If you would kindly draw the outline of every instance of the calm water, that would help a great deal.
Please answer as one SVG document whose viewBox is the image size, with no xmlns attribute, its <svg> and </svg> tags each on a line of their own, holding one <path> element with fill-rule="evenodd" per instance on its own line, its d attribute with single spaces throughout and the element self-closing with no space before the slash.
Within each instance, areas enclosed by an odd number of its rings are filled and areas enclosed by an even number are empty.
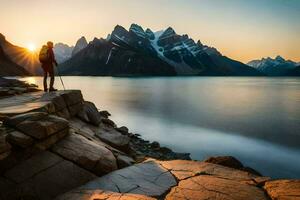
<svg viewBox="0 0 300 200">
<path fill-rule="evenodd" d="M 243 163 L 260 171 L 265 175 L 275 177 L 300 178 L 300 78 L 233 78 L 215 77 L 137 78 L 86 77 L 63 77 L 67 89 L 81 89 L 86 100 L 94 102 L 100 110 L 108 110 L 113 114 L 112 118 L 120 125 L 125 125 L 133 132 L 141 134 L 146 139 L 156 141 L 177 151 L 190 152 L 193 159 L 203 159 L 209 156 L 218 155 L 232 155 L 240 159 Z M 27 81 L 41 85 L 41 78 L 23 78 Z M 61 89 L 61 85 L 57 77 L 56 87 Z"/>
</svg>

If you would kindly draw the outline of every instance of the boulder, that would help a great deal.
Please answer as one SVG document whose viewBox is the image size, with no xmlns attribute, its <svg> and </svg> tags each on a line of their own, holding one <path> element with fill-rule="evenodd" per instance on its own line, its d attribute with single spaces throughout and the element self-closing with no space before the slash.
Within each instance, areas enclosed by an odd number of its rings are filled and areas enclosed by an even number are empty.
<svg viewBox="0 0 300 200">
<path fill-rule="evenodd" d="M 45 138 L 42 140 L 35 143 L 35 147 L 36 147 L 41 150 L 46 150 L 48 149 L 53 145 L 59 141 L 67 135 L 69 134 L 69 129 L 67 128 L 63 130 L 61 130 L 61 131 L 49 136 L 50 137 Z"/>
<path fill-rule="evenodd" d="M 115 158 L 112 152 L 105 147 L 99 144 L 89 140 L 82 136 L 74 133 L 70 133 L 66 138 L 55 144 L 52 148 L 52 151 L 60 155 L 68 160 L 72 161 L 86 169 L 93 172 L 98 175 L 102 175 L 108 173 L 117 169 L 117 163 Z"/>
<path fill-rule="evenodd" d="M 92 124 L 98 126 L 101 122 L 101 116 L 98 111 L 94 103 L 86 101 L 83 104 L 82 110 L 77 113 L 77 115 L 80 119 L 84 121 Z"/>
<path fill-rule="evenodd" d="M 58 111 L 60 111 L 66 108 L 67 106 L 67 104 L 66 104 L 64 99 L 59 92 L 50 92 L 48 93 L 44 93 L 40 99 L 42 101 L 48 101 L 52 103 L 54 105 L 56 113 Z"/>
<path fill-rule="evenodd" d="M 17 129 L 21 131 L 27 135 L 31 136 L 36 139 L 44 139 L 49 136 L 53 134 L 57 133 L 69 127 L 69 124 L 67 120 L 53 115 L 49 115 L 49 116 L 43 118 L 39 120 L 35 119 L 28 119 L 20 123 L 16 126 Z"/>
<path fill-rule="evenodd" d="M 79 102 L 79 103 L 71 105 L 68 106 L 68 110 L 70 114 L 71 117 L 73 117 L 77 115 L 82 109 L 83 105 L 82 102 Z"/>
<path fill-rule="evenodd" d="M 18 146 L 24 148 L 26 148 L 32 145 L 34 141 L 33 138 L 18 131 L 12 131 L 14 132 L 10 132 L 7 137 L 7 140 L 10 144 Z"/>
<path fill-rule="evenodd" d="M 203 161 L 206 162 L 217 164 L 228 167 L 236 169 L 239 169 L 244 167 L 242 163 L 234 157 L 230 156 L 220 156 L 216 157 L 210 157 L 207 159 Z"/>
<path fill-rule="evenodd" d="M 158 149 L 160 148 L 160 144 L 157 142 L 155 141 L 150 144 L 151 148 Z"/>
<path fill-rule="evenodd" d="M 116 130 L 120 132 L 124 135 L 127 135 L 129 131 L 129 129 L 127 127 L 123 126 L 121 127 L 116 128 Z"/>
<path fill-rule="evenodd" d="M 5 118 L 3 123 L 6 125 L 10 126 L 15 127 L 22 122 L 26 120 L 39 120 L 47 116 L 49 114 L 45 112 L 30 112 L 28 113 L 21 114 L 11 117 L 9 117 Z"/>
<path fill-rule="evenodd" d="M 204 162 L 207 162 L 217 164 L 228 167 L 241 170 L 246 171 L 248 172 L 256 175 L 261 176 L 261 173 L 249 167 L 245 167 L 241 162 L 234 157 L 230 156 L 219 156 L 215 157 L 211 157 L 205 160 Z"/>
<path fill-rule="evenodd" d="M 123 135 L 119 132 L 114 129 L 110 128 L 108 129 L 98 129 L 96 133 L 96 135 L 99 139 L 115 148 L 123 151 L 128 152 L 130 139 L 128 136 Z"/>
<path fill-rule="evenodd" d="M 83 98 L 82 94 L 80 90 L 70 90 L 66 91 L 59 91 L 62 93 L 60 93 L 63 98 L 64 98 L 65 102 L 68 105 L 66 106 L 71 106 L 77 104 L 81 102 L 83 102 Z"/>
<path fill-rule="evenodd" d="M 269 196 L 270 196 L 272 200 L 300 200 L 300 180 L 273 180 L 275 181 L 270 181 L 266 182 L 264 188 Z"/>
</svg>

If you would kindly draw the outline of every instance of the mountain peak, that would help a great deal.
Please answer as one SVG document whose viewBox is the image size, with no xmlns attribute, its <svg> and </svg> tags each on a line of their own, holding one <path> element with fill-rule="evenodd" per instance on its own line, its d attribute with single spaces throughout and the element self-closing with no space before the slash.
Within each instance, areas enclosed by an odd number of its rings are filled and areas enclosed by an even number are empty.
<svg viewBox="0 0 300 200">
<path fill-rule="evenodd" d="M 85 37 L 83 35 L 76 43 L 76 44 L 72 52 L 72 56 L 74 55 L 86 47 L 87 47 L 88 43 Z"/>
<path fill-rule="evenodd" d="M 142 27 L 136 24 L 131 24 L 129 31 L 134 33 L 138 36 L 143 38 L 147 37 L 146 36 L 145 32 Z"/>
<path fill-rule="evenodd" d="M 148 37 L 150 40 L 154 40 L 155 38 L 155 36 L 152 30 L 148 28 L 147 28 L 145 32 Z"/>
<path fill-rule="evenodd" d="M 176 34 L 175 30 L 171 27 L 169 27 L 163 32 L 171 34 Z"/>
<path fill-rule="evenodd" d="M 280 62 L 284 62 L 286 60 L 284 58 L 279 55 L 277 56 L 276 56 L 275 60 Z"/>
</svg>

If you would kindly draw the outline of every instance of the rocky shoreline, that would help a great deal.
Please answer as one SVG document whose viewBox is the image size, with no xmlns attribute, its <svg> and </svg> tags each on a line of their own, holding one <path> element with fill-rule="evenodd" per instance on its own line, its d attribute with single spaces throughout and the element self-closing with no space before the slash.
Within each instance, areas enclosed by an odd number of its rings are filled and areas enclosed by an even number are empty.
<svg viewBox="0 0 300 200">
<path fill-rule="evenodd" d="M 300 199 L 300 180 L 272 180 L 268 177 L 263 176 L 253 169 L 244 166 L 237 160 L 231 156 L 210 158 L 204 161 L 192 161 L 188 153 L 177 153 L 166 147 L 161 147 L 158 142 L 151 142 L 143 140 L 138 134 L 131 133 L 127 127 L 119 127 L 111 120 L 109 111 L 99 111 L 92 102 L 85 101 L 80 91 L 76 90 L 61 91 L 46 93 L 40 91 L 34 86 L 15 80 L 13 87 L 24 88 L 18 93 L 5 93 L 0 100 L 0 200 L 21 199 L 80 199 L 217 199 Z M 11 84 L 2 84 L 6 81 L 1 78 L 0 85 L 2 91 Z M 35 88 L 34 92 L 29 88 Z"/>
</svg>

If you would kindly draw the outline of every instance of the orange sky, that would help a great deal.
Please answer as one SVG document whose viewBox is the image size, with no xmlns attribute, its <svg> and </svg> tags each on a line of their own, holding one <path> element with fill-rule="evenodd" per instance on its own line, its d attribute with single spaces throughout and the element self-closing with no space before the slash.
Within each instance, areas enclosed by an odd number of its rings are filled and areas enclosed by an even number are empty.
<svg viewBox="0 0 300 200">
<path fill-rule="evenodd" d="M 153 30 L 160 30 L 172 26 L 180 34 L 187 34 L 195 40 L 199 39 L 205 44 L 215 47 L 225 55 L 244 62 L 263 57 L 280 55 L 298 62 L 300 61 L 300 22 L 296 19 L 300 19 L 300 1 L 294 0 L 285 1 L 279 0 L 254 0 L 250 1 L 236 0 L 171 0 L 112 0 L 108 1 L 100 0 L 25 0 L 0 0 L 0 23 L 1 31 L 9 41 L 22 46 L 28 46 L 31 42 L 40 47 L 46 41 L 51 40 L 70 44 L 74 44 L 79 37 L 85 35 L 89 41 L 96 37 L 104 37 L 111 32 L 117 23 L 128 29 L 131 23 L 137 23 L 145 28 L 149 27 Z"/>
</svg>

